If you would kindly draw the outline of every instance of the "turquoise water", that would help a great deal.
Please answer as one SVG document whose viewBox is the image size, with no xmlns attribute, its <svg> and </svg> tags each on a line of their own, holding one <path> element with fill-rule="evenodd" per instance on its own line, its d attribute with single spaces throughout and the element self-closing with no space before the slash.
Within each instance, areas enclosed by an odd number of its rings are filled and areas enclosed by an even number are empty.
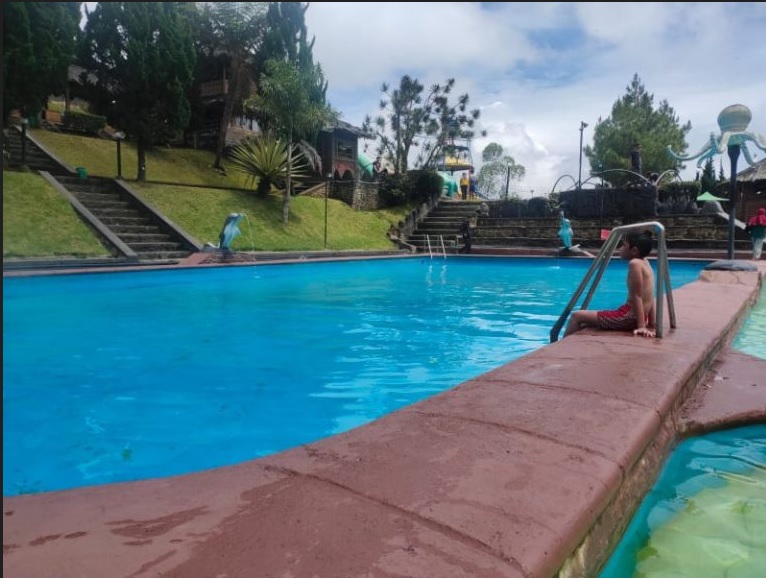
<svg viewBox="0 0 766 580">
<path fill-rule="evenodd" d="M 757 302 L 750 312 L 737 335 L 732 342 L 732 348 L 736 349 L 755 357 L 766 360 L 766 285 L 762 286 L 760 296 Z"/>
<path fill-rule="evenodd" d="M 178 474 L 241 462 L 345 431 L 456 385 L 548 344 L 550 330 L 590 266 L 590 261 L 535 258 L 433 260 L 416 258 L 222 268 L 88 274 L 3 279 L 3 494 L 11 495 Z M 613 261 L 590 305 L 595 308 L 619 305 L 625 298 L 626 263 Z M 677 262 L 670 267 L 673 288 L 696 279 L 706 262 Z"/>
<path fill-rule="evenodd" d="M 754 425 L 709 434 L 688 439 L 679 444 L 664 467 L 656 484 L 642 503 L 600 577 L 762 577 L 766 571 L 766 425 Z"/>
<path fill-rule="evenodd" d="M 763 577 L 766 572 L 766 424 L 746 427 L 717 432 L 683 441 L 672 453 L 652 490 L 644 500 L 600 577 Z M 733 348 L 762 359 L 766 359 L 766 302 L 763 288 L 759 300 L 748 315 L 732 343 Z"/>
</svg>

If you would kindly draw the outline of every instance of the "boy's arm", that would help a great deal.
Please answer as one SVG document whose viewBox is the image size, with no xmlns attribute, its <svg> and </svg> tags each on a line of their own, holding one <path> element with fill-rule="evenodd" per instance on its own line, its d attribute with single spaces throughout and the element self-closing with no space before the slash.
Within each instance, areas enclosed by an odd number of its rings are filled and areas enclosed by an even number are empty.
<svg viewBox="0 0 766 580">
<path fill-rule="evenodd" d="M 637 329 L 641 329 L 646 327 L 646 315 L 643 304 L 643 288 L 642 261 L 634 259 L 630 261 L 628 268 L 628 301 L 631 306 L 633 312 L 637 318 Z"/>
</svg>

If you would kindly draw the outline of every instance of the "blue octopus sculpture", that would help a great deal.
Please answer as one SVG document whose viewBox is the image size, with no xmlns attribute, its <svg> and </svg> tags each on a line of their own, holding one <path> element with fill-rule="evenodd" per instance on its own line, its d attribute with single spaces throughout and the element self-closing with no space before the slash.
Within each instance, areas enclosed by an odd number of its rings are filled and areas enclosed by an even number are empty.
<svg viewBox="0 0 766 580">
<path fill-rule="evenodd" d="M 718 117 L 718 123 L 721 133 L 718 137 L 712 132 L 707 143 L 697 154 L 686 157 L 678 155 L 668 145 L 667 150 L 678 161 L 686 161 L 697 159 L 697 167 L 701 167 L 710 158 L 718 154 L 723 154 L 729 146 L 738 145 L 748 163 L 752 166 L 754 162 L 747 147 L 747 142 L 752 142 L 761 150 L 766 152 L 766 141 L 763 136 L 746 130 L 753 116 L 747 106 L 739 104 L 729 106 L 722 110 Z"/>
</svg>

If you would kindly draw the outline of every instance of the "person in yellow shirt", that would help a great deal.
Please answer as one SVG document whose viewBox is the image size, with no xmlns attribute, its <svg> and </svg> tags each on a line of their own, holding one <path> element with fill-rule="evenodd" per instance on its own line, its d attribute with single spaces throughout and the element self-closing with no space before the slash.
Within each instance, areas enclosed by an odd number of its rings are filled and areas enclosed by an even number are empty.
<svg viewBox="0 0 766 580">
<path fill-rule="evenodd" d="M 467 173 L 463 171 L 459 182 L 461 194 L 463 200 L 468 200 L 469 187 L 470 181 Z"/>
</svg>

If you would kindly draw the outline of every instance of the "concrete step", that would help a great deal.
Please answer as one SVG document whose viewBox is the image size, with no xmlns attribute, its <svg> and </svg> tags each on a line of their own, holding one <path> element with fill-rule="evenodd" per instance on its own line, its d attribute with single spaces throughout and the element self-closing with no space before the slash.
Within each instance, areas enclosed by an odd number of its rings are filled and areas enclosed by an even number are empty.
<svg viewBox="0 0 766 580">
<path fill-rule="evenodd" d="M 132 217 L 108 216 L 97 216 L 102 222 L 116 232 L 122 227 L 132 227 L 136 226 L 149 227 L 155 227 L 151 219 L 147 217 L 140 217 L 136 216 Z"/>
<path fill-rule="evenodd" d="M 188 257 L 192 253 L 188 251 L 147 251 L 143 252 L 137 252 L 140 262 L 151 261 L 180 260 Z"/>
<path fill-rule="evenodd" d="M 170 241 L 150 241 L 146 242 L 136 242 L 128 243 L 129 247 L 138 254 L 141 254 L 149 252 L 153 253 L 158 252 L 170 252 L 183 251 L 182 246 L 178 243 Z"/>
<path fill-rule="evenodd" d="M 141 244 L 157 243 L 161 242 L 168 243 L 174 243 L 168 234 L 158 233 L 126 233 L 122 232 L 118 234 L 120 239 L 133 248 Z"/>
</svg>

